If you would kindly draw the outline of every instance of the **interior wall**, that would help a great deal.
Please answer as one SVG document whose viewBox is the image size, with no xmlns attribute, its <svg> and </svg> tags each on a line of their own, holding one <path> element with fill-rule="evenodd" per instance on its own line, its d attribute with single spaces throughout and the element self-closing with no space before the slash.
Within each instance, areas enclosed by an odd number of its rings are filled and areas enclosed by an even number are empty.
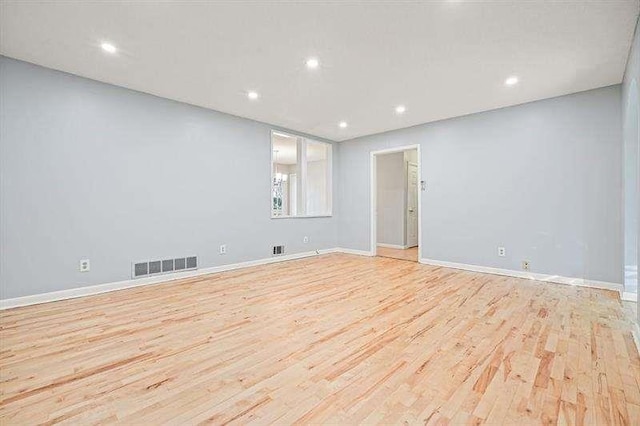
<svg viewBox="0 0 640 426">
<path fill-rule="evenodd" d="M 129 279 L 132 261 L 198 254 L 201 268 L 267 257 L 272 244 L 285 244 L 289 253 L 339 246 L 369 251 L 369 151 L 418 143 L 422 144 L 422 177 L 428 184 L 421 204 L 423 257 L 519 270 L 521 258 L 531 261 L 532 271 L 621 283 L 623 262 L 621 88 L 616 86 L 443 121 L 334 144 L 334 218 L 295 219 L 270 219 L 270 125 L 248 120 L 120 88 L 6 58 L 0 56 L 0 139 L 1 299 Z M 91 258 L 91 273 L 78 273 L 78 260 Z M 496 257 L 496 245 L 507 247 L 506 258 Z M 228 255 L 218 255 L 218 245 L 228 245 Z M 304 235 L 311 237 L 309 245 L 302 242 Z"/>
<path fill-rule="evenodd" d="M 623 153 L 624 181 L 624 243 L 625 291 L 637 292 L 638 252 L 638 225 L 639 195 L 638 171 L 639 147 L 638 137 L 639 131 L 639 107 L 638 98 L 639 68 L 638 64 L 639 58 L 638 35 L 636 31 L 633 41 L 622 86 L 623 129 L 624 147 Z"/>
<path fill-rule="evenodd" d="M 403 247 L 405 243 L 405 186 L 405 154 L 401 152 L 386 154 L 376 155 L 376 173 L 377 177 L 376 188 L 377 213 L 376 222 L 376 231 L 377 243 Z"/>
<path fill-rule="evenodd" d="M 341 164 L 339 176 L 339 243 L 341 247 L 370 251 L 369 153 L 374 150 L 414 144 L 421 144 L 422 180 L 427 181 L 420 208 L 422 223 L 422 258 L 515 270 L 521 270 L 521 260 L 529 260 L 531 271 L 622 284 L 622 180 L 621 89 L 618 85 L 413 127 L 342 142 L 338 145 Z M 505 246 L 507 253 L 505 257 L 497 257 L 497 246 Z"/>
<path fill-rule="evenodd" d="M 640 32 L 637 24 L 622 84 L 622 108 L 624 148 L 623 154 L 624 158 L 624 235 L 625 256 L 624 261 L 627 288 L 634 285 L 637 292 L 638 265 L 640 264 L 640 140 Z M 640 321 L 640 297 L 638 303 L 638 318 Z"/>
<path fill-rule="evenodd" d="M 261 123 L 109 85 L 7 58 L 0 57 L 0 165 L 1 245 L 0 298 L 4 299 L 130 279 L 132 262 L 198 254 L 201 268 L 271 257 L 271 245 L 284 244 L 288 254 L 336 247 L 337 218 L 270 219 L 270 188 L 271 126 Z M 91 272 L 78 272 L 79 259 L 91 260 Z M 218 255 L 220 244 L 227 244 L 227 255 Z M 333 152 L 334 171 L 338 169 L 339 156 Z M 310 238 L 308 245 L 303 243 L 304 235 Z"/>
</svg>

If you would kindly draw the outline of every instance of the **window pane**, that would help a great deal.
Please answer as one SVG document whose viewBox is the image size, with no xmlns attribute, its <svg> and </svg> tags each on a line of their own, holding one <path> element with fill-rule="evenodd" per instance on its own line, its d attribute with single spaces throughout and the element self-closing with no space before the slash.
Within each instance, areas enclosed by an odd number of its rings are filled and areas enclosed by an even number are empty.
<svg viewBox="0 0 640 426">
<path fill-rule="evenodd" d="M 273 131 L 272 136 L 271 191 L 271 203 L 272 217 L 295 217 L 331 215 L 331 175 L 332 145 L 307 139 L 299 136 Z"/>
<path fill-rule="evenodd" d="M 307 171 L 306 188 L 306 215 L 326 215 L 331 213 L 330 198 L 330 171 L 331 145 L 323 143 L 307 140 L 306 151 L 306 167 Z"/>
<path fill-rule="evenodd" d="M 272 156 L 272 216 L 288 216 L 295 215 L 297 210 L 295 205 L 297 198 L 295 192 L 297 188 L 296 184 L 291 185 L 291 178 L 296 179 L 297 169 L 298 169 L 297 160 L 297 138 L 292 136 L 277 133 L 273 133 L 272 142 L 272 147 L 273 151 Z"/>
</svg>

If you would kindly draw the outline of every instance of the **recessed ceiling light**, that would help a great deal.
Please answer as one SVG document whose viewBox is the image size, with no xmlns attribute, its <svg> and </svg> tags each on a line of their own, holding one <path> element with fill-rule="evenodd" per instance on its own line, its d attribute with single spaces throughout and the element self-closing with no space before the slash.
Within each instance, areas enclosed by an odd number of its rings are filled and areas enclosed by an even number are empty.
<svg viewBox="0 0 640 426">
<path fill-rule="evenodd" d="M 339 123 L 339 127 L 342 128 L 346 128 L 348 126 L 347 122 L 343 121 Z"/>
<path fill-rule="evenodd" d="M 510 76 L 512 77 L 508 77 L 505 81 L 505 85 L 510 86 L 516 85 L 519 81 L 519 80 L 517 76 Z"/>
<path fill-rule="evenodd" d="M 306 61 L 306 65 L 308 69 L 314 69 L 318 68 L 319 64 L 319 60 L 316 58 L 310 58 Z"/>
<path fill-rule="evenodd" d="M 398 114 L 402 114 L 406 111 L 406 107 L 404 105 L 400 105 L 395 108 L 395 112 Z"/>
<path fill-rule="evenodd" d="M 105 42 L 104 41 L 101 45 L 101 47 L 104 51 L 109 53 L 112 54 L 116 53 L 117 49 L 113 44 Z"/>
<path fill-rule="evenodd" d="M 257 92 L 253 91 L 249 91 L 247 94 L 247 96 L 250 100 L 254 100 L 258 99 L 259 95 Z"/>
</svg>

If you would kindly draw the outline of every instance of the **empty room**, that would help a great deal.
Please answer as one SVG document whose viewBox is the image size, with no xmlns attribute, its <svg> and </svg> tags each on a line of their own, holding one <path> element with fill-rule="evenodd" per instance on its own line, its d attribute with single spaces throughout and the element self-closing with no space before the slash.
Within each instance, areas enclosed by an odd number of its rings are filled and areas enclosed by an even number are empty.
<svg viewBox="0 0 640 426">
<path fill-rule="evenodd" d="M 102 1 L 0 0 L 0 425 L 187 424 L 640 425 L 640 383 L 638 269 L 640 254 L 640 0 L 492 1 Z"/>
</svg>

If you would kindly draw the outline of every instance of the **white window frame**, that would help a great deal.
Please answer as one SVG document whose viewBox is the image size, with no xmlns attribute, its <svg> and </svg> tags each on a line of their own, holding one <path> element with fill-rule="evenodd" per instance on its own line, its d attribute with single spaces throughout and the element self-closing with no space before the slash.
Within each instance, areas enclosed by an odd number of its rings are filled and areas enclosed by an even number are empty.
<svg viewBox="0 0 640 426">
<path fill-rule="evenodd" d="M 333 217 L 333 184 L 332 180 L 333 176 L 333 144 L 320 141 L 295 134 L 278 130 L 271 130 L 270 149 L 271 153 L 270 170 L 270 174 L 271 178 L 269 186 L 271 219 L 299 219 L 329 217 Z M 279 134 L 289 136 L 297 139 L 299 145 L 297 151 L 297 158 L 298 170 L 296 174 L 296 185 L 298 193 L 297 197 L 298 205 L 304 207 L 305 214 L 291 215 L 273 215 L 273 184 L 275 176 L 274 158 L 273 151 L 273 138 L 274 134 Z M 306 198 L 307 184 L 306 186 L 307 170 L 306 147 L 308 142 L 323 144 L 328 145 L 327 158 L 327 201 L 328 213 L 319 215 L 310 215 L 306 214 Z"/>
</svg>

